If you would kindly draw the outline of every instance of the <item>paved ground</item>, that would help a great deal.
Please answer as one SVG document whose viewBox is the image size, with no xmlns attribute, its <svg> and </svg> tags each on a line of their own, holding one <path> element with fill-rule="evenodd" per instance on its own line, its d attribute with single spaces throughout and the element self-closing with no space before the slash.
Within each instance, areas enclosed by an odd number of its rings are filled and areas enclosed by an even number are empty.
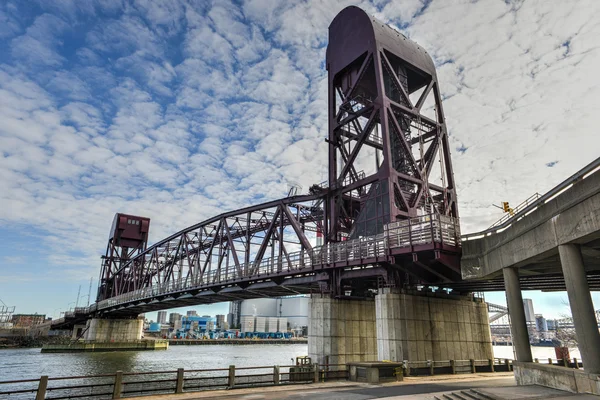
<svg viewBox="0 0 600 400">
<path fill-rule="evenodd" d="M 225 390 L 188 393 L 177 395 L 165 395 L 142 397 L 137 397 L 138 400 L 297 400 L 367 400 L 371 399 L 390 400 L 398 399 L 405 400 L 433 400 L 457 392 L 465 390 L 474 389 L 489 399 L 504 400 L 525 400 L 544 399 L 561 400 L 565 399 L 574 400 L 599 400 L 600 398 L 592 395 L 576 395 L 552 389 L 536 386 L 517 387 L 512 373 L 497 373 L 489 374 L 484 373 L 479 374 L 460 376 L 450 375 L 434 377 L 407 378 L 402 382 L 374 385 L 344 381 L 327 383 L 243 389 Z"/>
</svg>

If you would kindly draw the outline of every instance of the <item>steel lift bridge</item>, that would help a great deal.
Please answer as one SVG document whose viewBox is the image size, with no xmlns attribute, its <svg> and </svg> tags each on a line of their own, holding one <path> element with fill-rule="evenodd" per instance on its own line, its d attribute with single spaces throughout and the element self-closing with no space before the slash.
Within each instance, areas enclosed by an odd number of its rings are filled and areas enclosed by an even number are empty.
<svg viewBox="0 0 600 400">
<path fill-rule="evenodd" d="M 328 135 L 329 159 L 328 182 L 311 186 L 308 194 L 296 195 L 224 213 L 196 224 L 147 247 L 150 219 L 117 213 L 102 263 L 97 301 L 88 312 L 101 316 L 126 317 L 153 310 L 242 299 L 305 293 L 323 293 L 337 298 L 370 296 L 380 286 L 439 286 L 460 280 L 460 238 L 456 193 L 440 91 L 433 61 L 424 49 L 397 31 L 355 7 L 348 7 L 339 13 L 330 25 L 326 62 L 328 74 Z"/>
</svg>

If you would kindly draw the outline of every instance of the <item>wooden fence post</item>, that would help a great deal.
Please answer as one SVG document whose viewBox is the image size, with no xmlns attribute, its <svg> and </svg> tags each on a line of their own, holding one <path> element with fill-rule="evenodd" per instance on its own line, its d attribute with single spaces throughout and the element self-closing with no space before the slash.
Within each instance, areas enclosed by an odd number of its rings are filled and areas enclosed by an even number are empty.
<svg viewBox="0 0 600 400">
<path fill-rule="evenodd" d="M 228 388 L 231 389 L 235 386 L 235 365 L 230 365 L 229 367 L 228 384 Z"/>
<path fill-rule="evenodd" d="M 114 384 L 113 393 L 113 399 L 120 399 L 122 394 L 123 375 L 123 371 L 116 371 Z"/>
<path fill-rule="evenodd" d="M 471 373 L 476 373 L 476 371 L 475 360 L 473 359 L 468 360 L 470 361 Z"/>
<path fill-rule="evenodd" d="M 314 380 L 313 378 L 314 383 L 318 383 L 319 381 L 319 365 L 318 363 L 314 363 Z"/>
<path fill-rule="evenodd" d="M 273 379 L 274 385 L 279 385 L 280 383 L 280 366 L 276 365 L 278 366 L 274 366 L 273 373 Z"/>
<path fill-rule="evenodd" d="M 177 378 L 176 389 L 175 393 L 183 393 L 184 379 L 184 370 L 183 368 L 179 368 L 177 371 Z"/>
<path fill-rule="evenodd" d="M 433 376 L 434 374 L 434 361 L 432 360 L 427 361 L 430 363 L 430 375 Z"/>
<path fill-rule="evenodd" d="M 494 361 L 494 359 L 490 359 L 488 360 L 489 362 L 490 372 L 495 372 Z"/>
<path fill-rule="evenodd" d="M 456 374 L 456 367 L 455 360 L 450 360 L 450 364 L 452 372 L 452 374 Z"/>
<path fill-rule="evenodd" d="M 575 369 L 579 369 L 578 359 L 576 358 L 572 359 L 574 360 L 574 367 Z"/>
<path fill-rule="evenodd" d="M 44 400 L 46 396 L 46 393 L 48 381 L 48 376 L 41 376 L 38 387 L 36 396 L 35 400 Z"/>
</svg>

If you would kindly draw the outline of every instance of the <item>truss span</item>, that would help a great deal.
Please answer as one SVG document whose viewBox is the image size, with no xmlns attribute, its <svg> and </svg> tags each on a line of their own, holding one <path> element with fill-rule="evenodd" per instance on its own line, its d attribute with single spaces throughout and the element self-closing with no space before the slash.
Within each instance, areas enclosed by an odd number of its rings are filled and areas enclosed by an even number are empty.
<svg viewBox="0 0 600 400">
<path fill-rule="evenodd" d="M 169 299 L 177 299 L 183 296 L 184 304 L 196 304 L 226 301 L 233 299 L 304 293 L 319 290 L 319 283 L 329 281 L 329 272 L 334 269 L 342 271 L 343 276 L 361 278 L 383 276 L 387 273 L 381 265 L 394 265 L 396 257 L 428 250 L 441 255 L 447 251 L 456 251 L 460 244 L 460 233 L 457 220 L 451 217 L 440 215 L 428 215 L 390 224 L 382 234 L 318 246 L 312 246 L 306 233 L 310 221 L 320 214 L 318 207 L 312 209 L 313 213 L 302 217 L 298 212 L 297 203 L 290 198 L 276 202 L 274 212 L 265 213 L 265 219 L 247 229 L 242 230 L 243 234 L 234 235 L 235 213 L 224 214 L 189 228 L 158 243 L 127 263 L 114 277 L 119 289 L 128 289 L 99 301 L 91 311 L 115 311 L 128 307 L 140 306 Z M 260 239 L 254 244 L 259 247 L 251 262 L 241 263 L 242 256 L 227 256 L 224 247 L 235 249 L 233 242 L 243 243 L 247 235 L 257 237 L 260 229 Z M 217 228 L 211 228 L 212 236 L 206 236 L 207 243 L 198 239 L 189 247 L 190 236 L 200 232 L 208 232 L 207 224 L 216 224 Z M 294 235 L 299 239 L 299 251 L 287 251 Z M 132 271 L 145 270 L 150 272 L 141 279 Z M 267 245 L 272 247 L 275 256 L 265 257 Z M 153 309 L 168 308 L 173 305 L 157 304 Z M 246 208 L 242 214 L 257 212 Z M 228 262 L 227 257 L 235 258 L 233 263 Z M 135 287 L 141 283 L 148 282 L 145 286 Z M 306 246 L 302 242 L 302 235 L 306 241 Z M 221 249 L 211 255 L 215 248 Z M 279 233 L 273 233 L 276 226 Z"/>
</svg>

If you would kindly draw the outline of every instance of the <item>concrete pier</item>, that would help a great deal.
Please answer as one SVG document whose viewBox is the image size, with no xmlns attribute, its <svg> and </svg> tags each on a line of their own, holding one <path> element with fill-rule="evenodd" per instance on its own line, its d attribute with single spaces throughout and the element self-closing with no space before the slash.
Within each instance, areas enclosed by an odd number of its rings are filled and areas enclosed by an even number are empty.
<svg viewBox="0 0 600 400">
<path fill-rule="evenodd" d="M 312 295 L 309 304 L 309 325 L 308 352 L 313 361 L 322 364 L 342 364 L 354 361 L 372 361 L 377 359 L 375 327 L 375 306 L 373 300 L 340 300 L 318 295 Z"/>
<path fill-rule="evenodd" d="M 578 345 L 586 373 L 591 374 L 600 374 L 600 334 L 598 328 L 594 307 L 591 297 L 584 267 L 581 251 L 579 246 L 574 244 L 567 244 L 558 246 L 559 253 L 574 324 L 577 336 Z"/>
<path fill-rule="evenodd" d="M 449 296 L 438 293 L 400 293 L 391 289 L 384 289 L 375 297 L 377 330 L 377 359 L 398 362 L 405 360 L 412 361 L 463 359 L 485 360 L 493 358 L 493 352 L 486 303 L 465 297 Z"/>
<path fill-rule="evenodd" d="M 504 268 L 503 271 L 507 302 L 511 325 L 513 341 L 517 360 L 523 362 L 531 362 L 533 361 L 523 304 L 523 300 L 520 285 L 518 269 L 514 268 Z"/>
<path fill-rule="evenodd" d="M 321 365 L 327 361 L 331 364 L 384 360 L 396 362 L 434 360 L 467 359 L 487 360 L 493 358 L 492 344 L 489 326 L 487 308 L 484 302 L 465 297 L 452 296 L 436 293 L 400 293 L 386 288 L 373 300 L 339 300 L 317 295 L 310 299 L 309 334 L 309 356 Z"/>
<path fill-rule="evenodd" d="M 143 323 L 143 319 L 139 318 L 131 319 L 107 319 L 93 318 L 88 320 L 84 337 L 85 341 L 110 342 L 124 342 L 138 340 L 142 339 Z"/>
</svg>

